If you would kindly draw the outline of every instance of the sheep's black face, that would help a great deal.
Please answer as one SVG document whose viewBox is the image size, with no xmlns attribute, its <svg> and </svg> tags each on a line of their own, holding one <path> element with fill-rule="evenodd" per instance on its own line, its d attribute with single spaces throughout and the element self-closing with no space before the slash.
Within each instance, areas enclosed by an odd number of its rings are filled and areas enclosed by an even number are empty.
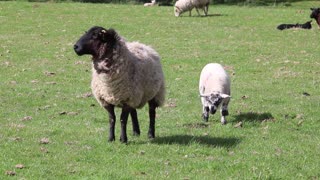
<svg viewBox="0 0 320 180">
<path fill-rule="evenodd" d="M 102 27 L 95 26 L 95 27 L 90 28 L 89 31 L 84 34 L 77 42 L 74 46 L 74 50 L 79 56 L 87 54 L 94 56 L 94 57 L 99 55 L 99 52 L 102 45 L 107 44 L 107 46 L 112 47 L 114 44 L 116 39 L 115 38 L 116 32 L 112 29 L 107 30 Z"/>
<path fill-rule="evenodd" d="M 320 17 L 320 8 L 310 8 L 312 12 L 310 15 L 310 18 L 314 18 L 317 19 L 318 17 L 319 15 Z"/>
</svg>

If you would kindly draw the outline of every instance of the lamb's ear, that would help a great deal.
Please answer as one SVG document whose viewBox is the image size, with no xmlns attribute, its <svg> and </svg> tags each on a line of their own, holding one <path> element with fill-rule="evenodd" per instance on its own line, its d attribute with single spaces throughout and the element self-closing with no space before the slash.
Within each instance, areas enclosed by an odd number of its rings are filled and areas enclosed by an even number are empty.
<svg viewBox="0 0 320 180">
<path fill-rule="evenodd" d="M 220 95 L 223 99 L 226 98 L 231 98 L 231 96 L 226 94 L 220 94 Z"/>
</svg>

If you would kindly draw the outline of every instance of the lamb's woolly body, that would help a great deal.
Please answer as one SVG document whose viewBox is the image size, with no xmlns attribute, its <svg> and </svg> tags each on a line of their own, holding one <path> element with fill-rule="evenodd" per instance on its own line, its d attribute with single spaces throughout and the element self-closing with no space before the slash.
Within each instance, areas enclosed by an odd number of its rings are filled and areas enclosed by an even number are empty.
<svg viewBox="0 0 320 180">
<path fill-rule="evenodd" d="M 218 107 L 221 107 L 221 123 L 224 124 L 226 123 L 225 116 L 229 115 L 228 114 L 228 104 L 230 100 L 230 81 L 229 77 L 227 73 L 221 65 L 216 63 L 210 63 L 205 66 L 202 70 L 200 75 L 199 86 L 199 91 L 203 108 L 203 117 L 205 121 L 208 121 L 209 111 L 213 114 L 215 113 Z"/>
<path fill-rule="evenodd" d="M 207 10 L 204 9 L 207 8 L 210 2 L 209 0 L 178 0 L 175 4 L 175 12 L 179 11 L 179 15 L 175 14 L 177 16 L 179 16 L 182 13 L 188 11 L 190 11 L 190 15 L 191 15 L 191 11 L 193 8 L 199 8 L 204 10 L 205 11 L 205 15 L 207 15 Z M 198 9 L 197 10 L 197 11 L 199 15 Z"/>
<path fill-rule="evenodd" d="M 104 67 L 110 72 L 106 73 L 99 73 L 93 66 L 92 70 L 93 72 L 91 86 L 95 97 L 103 107 L 106 103 L 121 107 L 125 104 L 133 108 L 141 108 L 149 101 L 154 98 L 160 107 L 164 102 L 165 87 L 164 86 L 164 79 L 159 56 L 152 48 L 141 43 L 135 42 L 128 43 L 121 39 L 118 43 L 116 48 L 113 53 L 114 64 L 111 66 L 117 68 L 108 69 L 102 60 L 100 66 Z"/>
<path fill-rule="evenodd" d="M 200 94 L 205 95 L 213 93 L 218 93 L 216 92 L 223 93 L 229 95 L 230 95 L 230 80 L 228 75 L 224 69 L 220 64 L 214 63 L 210 63 L 205 66 L 202 71 L 200 76 L 199 89 Z"/>
</svg>

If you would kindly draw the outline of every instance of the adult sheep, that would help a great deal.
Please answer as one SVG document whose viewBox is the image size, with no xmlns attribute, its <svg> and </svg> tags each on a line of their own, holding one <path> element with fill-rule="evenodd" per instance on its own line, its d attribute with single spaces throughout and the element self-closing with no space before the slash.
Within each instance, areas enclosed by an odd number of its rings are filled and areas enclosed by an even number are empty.
<svg viewBox="0 0 320 180">
<path fill-rule="evenodd" d="M 221 107 L 221 123 L 226 124 L 227 122 L 225 118 L 228 114 L 228 105 L 231 97 L 230 94 L 231 93 L 230 86 L 230 81 L 229 77 L 227 73 L 221 65 L 217 63 L 210 63 L 205 66 L 202 70 L 200 75 L 199 86 L 199 91 L 203 108 L 203 112 L 202 117 L 207 122 L 209 117 L 209 113 L 214 114 L 220 105 Z"/>
<path fill-rule="evenodd" d="M 208 10 L 210 2 L 210 0 L 179 0 L 175 3 L 174 8 L 174 13 L 176 17 L 180 16 L 183 13 L 187 11 L 189 11 L 189 16 L 191 16 L 191 12 L 193 8 L 196 8 L 196 10 L 199 16 L 200 16 L 200 14 L 198 10 L 198 8 L 203 9 L 205 17 L 206 16 L 208 15 Z"/>
<path fill-rule="evenodd" d="M 121 123 L 121 130 L 120 141 L 126 144 L 127 140 L 126 126 L 129 113 L 135 112 L 137 108 L 142 108 L 147 102 L 149 106 L 149 117 L 150 121 L 148 134 L 149 138 L 155 138 L 155 124 L 156 108 L 163 105 L 165 97 L 165 90 L 164 77 L 158 53 L 150 47 L 137 42 L 127 42 L 113 29 L 106 29 L 102 27 L 94 26 L 80 38 L 74 46 L 74 50 L 79 56 L 87 54 L 92 56 L 92 78 L 91 87 L 95 97 L 102 107 L 108 111 L 110 128 L 109 137 L 109 141 L 115 141 L 115 125 L 116 119 L 114 107 L 122 107 L 120 119 Z"/>
</svg>

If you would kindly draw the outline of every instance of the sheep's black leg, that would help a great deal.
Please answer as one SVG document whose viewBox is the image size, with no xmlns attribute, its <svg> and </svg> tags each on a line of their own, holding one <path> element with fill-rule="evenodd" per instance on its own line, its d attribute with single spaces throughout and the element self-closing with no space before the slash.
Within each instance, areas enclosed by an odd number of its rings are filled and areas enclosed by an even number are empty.
<svg viewBox="0 0 320 180">
<path fill-rule="evenodd" d="M 155 124 L 156 110 L 155 110 L 158 105 L 153 98 L 152 100 L 148 102 L 149 106 L 149 120 L 150 118 L 149 126 L 148 137 L 151 139 L 155 138 Z"/>
<path fill-rule="evenodd" d="M 114 110 L 114 105 L 107 105 L 103 107 L 108 111 L 109 117 L 109 139 L 107 140 L 111 141 L 114 141 L 115 139 L 115 128 L 116 118 Z"/>
<path fill-rule="evenodd" d="M 137 113 L 136 109 L 132 109 L 130 113 L 132 121 L 133 131 L 133 135 L 135 136 L 139 136 L 140 134 L 139 121 L 138 123 Z"/>
<path fill-rule="evenodd" d="M 130 113 L 132 109 L 130 107 L 126 106 L 125 105 L 122 109 L 121 118 L 120 116 L 121 126 L 121 132 L 120 141 L 123 143 L 127 143 L 127 135 L 126 130 L 127 122 L 129 114 Z"/>
<path fill-rule="evenodd" d="M 205 7 L 205 16 L 207 16 L 208 15 L 208 11 L 209 5 L 208 3 Z"/>
</svg>

